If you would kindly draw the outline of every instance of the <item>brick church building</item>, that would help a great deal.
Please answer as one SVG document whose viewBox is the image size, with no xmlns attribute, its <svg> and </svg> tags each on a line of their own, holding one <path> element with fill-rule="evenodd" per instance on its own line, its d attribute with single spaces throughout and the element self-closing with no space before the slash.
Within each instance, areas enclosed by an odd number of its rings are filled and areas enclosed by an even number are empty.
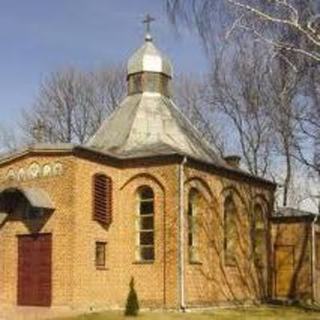
<svg viewBox="0 0 320 320">
<path fill-rule="evenodd" d="M 262 302 L 272 299 L 318 299 L 317 286 L 315 282 L 320 266 L 317 226 L 316 218 L 309 214 L 285 211 L 273 215 L 275 183 L 249 174 L 239 167 L 239 157 L 231 156 L 223 159 L 204 139 L 171 99 L 172 66 L 170 62 L 156 47 L 151 36 L 147 33 L 144 44 L 129 59 L 127 72 L 128 92 L 122 103 L 85 145 L 58 144 L 54 145 L 38 144 L 4 156 L 0 160 L 0 307 L 35 306 L 47 308 L 84 311 L 124 307 L 129 289 L 130 281 L 133 277 L 141 307 L 180 309 L 192 307 Z"/>
</svg>

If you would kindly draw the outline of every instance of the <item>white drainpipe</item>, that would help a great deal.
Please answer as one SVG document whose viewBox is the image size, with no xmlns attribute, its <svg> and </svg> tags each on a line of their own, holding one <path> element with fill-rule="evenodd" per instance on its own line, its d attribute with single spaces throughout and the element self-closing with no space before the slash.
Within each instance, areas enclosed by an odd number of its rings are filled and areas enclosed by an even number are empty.
<svg viewBox="0 0 320 320">
<path fill-rule="evenodd" d="M 180 310 L 184 312 L 186 308 L 185 299 L 185 252 L 184 247 L 185 231 L 184 202 L 184 184 L 185 180 L 184 175 L 184 166 L 187 161 L 187 159 L 185 156 L 179 167 L 179 228 L 178 249 L 179 253 L 178 261 L 179 265 L 178 270 L 178 281 L 180 305 Z"/>
<path fill-rule="evenodd" d="M 319 214 L 317 214 L 313 220 L 312 223 L 312 228 L 311 237 L 312 235 L 311 243 L 312 241 L 311 258 L 312 267 L 311 271 L 312 291 L 312 299 L 313 303 L 315 301 L 316 289 L 316 270 L 315 263 L 316 249 L 315 240 L 316 242 L 315 235 L 315 224 L 317 221 Z"/>
</svg>

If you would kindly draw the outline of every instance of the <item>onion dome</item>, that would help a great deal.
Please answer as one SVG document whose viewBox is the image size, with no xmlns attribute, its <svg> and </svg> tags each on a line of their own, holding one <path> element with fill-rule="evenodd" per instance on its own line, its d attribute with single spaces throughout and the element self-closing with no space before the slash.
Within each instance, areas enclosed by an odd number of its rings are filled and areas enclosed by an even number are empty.
<svg viewBox="0 0 320 320">
<path fill-rule="evenodd" d="M 132 55 L 128 62 L 127 71 L 128 77 L 133 74 L 144 72 L 148 72 L 159 73 L 163 74 L 172 79 L 172 66 L 170 60 L 159 51 L 154 44 L 151 36 L 148 32 L 145 37 L 145 41 L 143 45 Z"/>
</svg>

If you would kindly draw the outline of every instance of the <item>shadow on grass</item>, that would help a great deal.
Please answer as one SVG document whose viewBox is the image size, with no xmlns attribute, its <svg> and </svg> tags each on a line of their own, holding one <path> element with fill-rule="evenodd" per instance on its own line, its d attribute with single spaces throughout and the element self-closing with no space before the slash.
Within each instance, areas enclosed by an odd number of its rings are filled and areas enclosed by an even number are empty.
<svg viewBox="0 0 320 320">
<path fill-rule="evenodd" d="M 217 309 L 208 311 L 190 311 L 185 313 L 171 312 L 142 312 L 136 317 L 125 317 L 122 312 L 114 312 L 96 313 L 88 314 L 76 317 L 60 318 L 55 320 L 120 320 L 124 319 L 131 320 L 177 320 L 181 319 L 188 320 L 265 320 L 313 320 L 320 319 L 320 306 L 311 306 L 298 304 L 294 306 L 275 306 L 248 308 L 226 309 Z"/>
</svg>

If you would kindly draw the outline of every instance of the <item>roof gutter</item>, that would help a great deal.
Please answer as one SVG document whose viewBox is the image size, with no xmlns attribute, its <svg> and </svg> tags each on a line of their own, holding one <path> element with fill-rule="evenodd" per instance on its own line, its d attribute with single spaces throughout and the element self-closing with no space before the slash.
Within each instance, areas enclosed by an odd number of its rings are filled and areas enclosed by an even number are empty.
<svg viewBox="0 0 320 320">
<path fill-rule="evenodd" d="M 184 225 L 185 227 L 184 201 L 185 203 L 184 196 L 184 186 L 185 180 L 184 167 L 187 161 L 187 157 L 184 156 L 182 161 L 179 166 L 179 226 L 178 249 L 178 288 L 179 304 L 180 311 L 185 312 L 186 308 L 185 297 L 185 249 L 184 251 L 185 243 L 185 230 Z"/>
</svg>

